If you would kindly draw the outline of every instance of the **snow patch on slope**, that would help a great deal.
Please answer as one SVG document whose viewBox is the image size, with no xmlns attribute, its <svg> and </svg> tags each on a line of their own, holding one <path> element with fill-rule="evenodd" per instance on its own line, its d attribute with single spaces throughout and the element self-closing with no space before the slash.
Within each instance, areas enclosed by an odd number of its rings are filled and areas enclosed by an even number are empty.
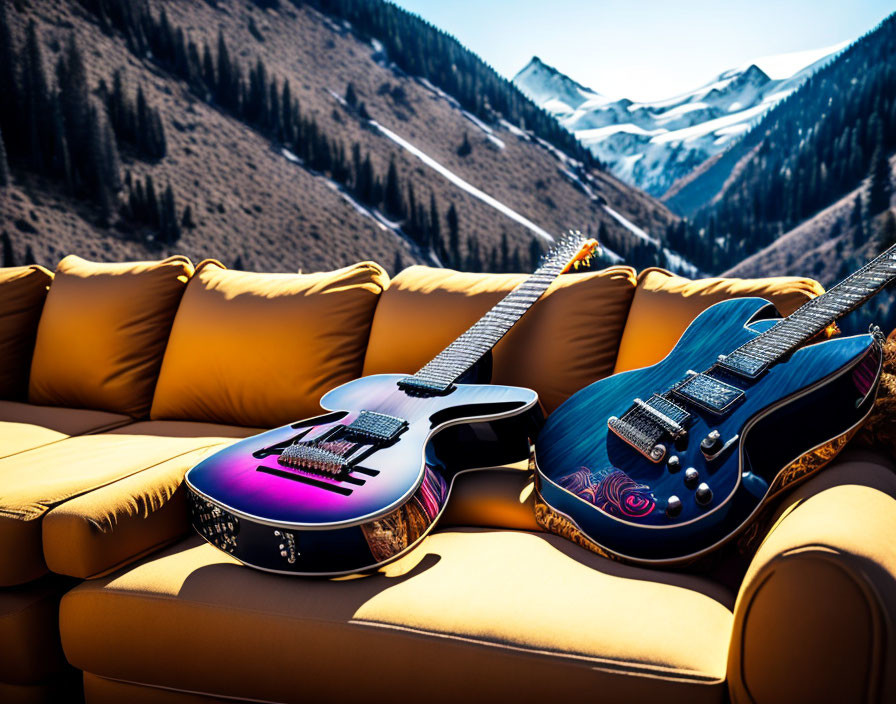
<svg viewBox="0 0 896 704">
<path fill-rule="evenodd" d="M 509 218 L 522 225 L 539 237 L 549 242 L 554 242 L 554 237 L 546 231 L 511 208 L 474 186 L 409 142 L 376 121 L 369 119 L 369 124 L 380 132 L 451 182 L 469 194 L 497 210 Z"/>
</svg>

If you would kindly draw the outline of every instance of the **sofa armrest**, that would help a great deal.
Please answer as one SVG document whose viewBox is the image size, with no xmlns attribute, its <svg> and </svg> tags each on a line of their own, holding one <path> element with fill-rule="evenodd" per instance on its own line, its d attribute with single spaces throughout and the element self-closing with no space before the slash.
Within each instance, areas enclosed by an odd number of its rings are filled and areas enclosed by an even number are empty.
<svg viewBox="0 0 896 704">
<path fill-rule="evenodd" d="M 728 665 L 729 686 L 734 704 L 790 701 L 835 702 L 873 702 L 896 701 L 896 506 L 896 477 L 892 460 L 864 450 L 848 450 L 829 467 L 787 497 L 749 567 L 738 594 Z"/>
</svg>

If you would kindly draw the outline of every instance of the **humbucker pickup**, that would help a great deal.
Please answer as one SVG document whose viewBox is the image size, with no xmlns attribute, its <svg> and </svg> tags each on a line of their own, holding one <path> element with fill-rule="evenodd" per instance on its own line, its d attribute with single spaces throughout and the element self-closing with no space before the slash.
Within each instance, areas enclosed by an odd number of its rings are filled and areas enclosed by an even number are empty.
<svg viewBox="0 0 896 704">
<path fill-rule="evenodd" d="M 347 426 L 347 430 L 352 434 L 363 438 L 381 442 L 387 442 L 397 437 L 408 424 L 405 420 L 390 415 L 364 410 Z"/>
<path fill-rule="evenodd" d="M 728 355 L 720 355 L 717 361 L 720 366 L 725 369 L 747 379 L 755 379 L 767 369 L 768 364 L 762 360 L 747 353 L 742 351 L 736 351 Z"/>
<path fill-rule="evenodd" d="M 715 414 L 723 414 L 736 402 L 744 396 L 743 390 L 702 373 L 695 373 L 672 390 L 674 394 L 698 406 Z"/>
</svg>

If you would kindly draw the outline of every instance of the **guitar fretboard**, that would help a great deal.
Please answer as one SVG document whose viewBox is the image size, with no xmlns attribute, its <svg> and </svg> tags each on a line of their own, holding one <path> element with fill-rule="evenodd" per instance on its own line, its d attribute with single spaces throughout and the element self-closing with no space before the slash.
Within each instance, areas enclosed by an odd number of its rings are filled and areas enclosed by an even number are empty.
<svg viewBox="0 0 896 704">
<path fill-rule="evenodd" d="M 550 252 L 536 271 L 508 294 L 483 317 L 411 377 L 406 380 L 410 386 L 416 385 L 422 388 L 446 390 L 495 346 L 522 316 L 543 294 L 554 280 L 577 254 L 586 240 L 581 235 L 570 235 L 559 242 Z"/>
<path fill-rule="evenodd" d="M 843 281 L 833 287 L 825 293 L 803 305 L 792 314 L 727 356 L 723 362 L 723 366 L 752 375 L 750 369 L 761 371 L 815 337 L 837 320 L 857 308 L 896 278 L 896 245 L 894 245 Z"/>
</svg>

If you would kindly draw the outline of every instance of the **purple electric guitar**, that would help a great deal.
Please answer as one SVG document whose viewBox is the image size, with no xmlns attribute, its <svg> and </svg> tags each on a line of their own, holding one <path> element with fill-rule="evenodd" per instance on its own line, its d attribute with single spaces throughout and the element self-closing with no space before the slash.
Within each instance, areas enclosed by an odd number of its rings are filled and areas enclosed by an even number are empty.
<svg viewBox="0 0 896 704">
<path fill-rule="evenodd" d="M 247 438 L 209 457 L 186 473 L 194 529 L 208 541 L 251 567 L 288 574 L 329 575 L 361 571 L 379 566 L 409 551 L 428 533 L 444 508 L 454 477 L 474 466 L 490 466 L 526 458 L 528 443 L 543 422 L 536 392 L 524 388 L 490 385 L 491 349 L 535 302 L 558 275 L 590 257 L 598 244 L 574 234 L 557 243 L 538 269 L 460 337 L 414 375 L 373 375 L 355 380 L 329 391 L 319 403 L 332 412 Z"/>
</svg>

